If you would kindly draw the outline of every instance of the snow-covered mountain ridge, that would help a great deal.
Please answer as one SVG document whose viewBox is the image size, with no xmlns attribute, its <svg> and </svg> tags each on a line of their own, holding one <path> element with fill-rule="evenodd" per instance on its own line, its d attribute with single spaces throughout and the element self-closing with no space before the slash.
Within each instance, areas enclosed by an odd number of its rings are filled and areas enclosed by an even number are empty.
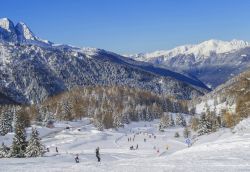
<svg viewBox="0 0 250 172">
<path fill-rule="evenodd" d="M 194 76 L 206 84 L 213 89 L 240 73 L 250 68 L 250 45 L 248 42 L 240 40 L 225 41 L 215 40 L 209 40 L 196 45 L 187 45 L 178 47 L 171 50 L 165 51 L 158 51 L 151 53 L 141 54 L 137 54 L 131 57 L 136 60 L 149 62 L 156 65 L 160 65 L 165 68 L 189 74 L 189 75 Z"/>
<path fill-rule="evenodd" d="M 235 39 L 230 41 L 226 41 L 211 39 L 212 40 L 205 41 L 199 44 L 194 44 L 179 46 L 173 49 L 169 50 L 163 50 L 157 51 L 150 53 L 142 53 L 133 55 L 129 55 L 129 57 L 133 57 L 141 61 L 149 61 L 157 57 L 162 56 L 166 59 L 182 54 L 184 55 L 188 55 L 192 54 L 197 57 L 201 57 L 205 58 L 209 56 L 213 53 L 219 54 L 221 53 L 225 53 L 235 51 L 250 46 L 250 43 L 242 40 L 237 40 Z"/>
</svg>

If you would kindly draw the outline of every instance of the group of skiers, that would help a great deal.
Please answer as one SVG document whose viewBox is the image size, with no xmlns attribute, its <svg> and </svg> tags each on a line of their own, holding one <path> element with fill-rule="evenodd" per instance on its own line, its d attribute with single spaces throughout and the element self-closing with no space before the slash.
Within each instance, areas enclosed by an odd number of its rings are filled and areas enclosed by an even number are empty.
<svg viewBox="0 0 250 172">
<path fill-rule="evenodd" d="M 128 142 L 129 142 L 133 141 L 134 143 L 136 135 L 143 134 L 145 136 L 145 135 L 148 136 L 149 139 L 154 138 L 152 139 L 156 139 L 156 135 L 152 134 L 150 134 L 143 132 L 141 132 L 141 131 L 133 135 L 133 137 L 128 137 Z M 133 145 L 128 148 L 131 150 L 137 150 L 139 148 L 138 143 L 135 148 Z M 155 150 L 156 150 L 157 153 L 161 152 L 160 151 L 160 150 L 158 147 L 157 149 L 155 145 L 153 148 Z M 147 138 L 145 137 L 144 137 L 143 141 L 146 142 L 147 142 Z M 168 144 L 166 147 L 166 150 L 168 150 Z"/>
<path fill-rule="evenodd" d="M 134 143 L 136 135 L 142 134 L 142 132 L 141 131 L 133 135 L 133 137 L 128 137 L 128 142 L 129 142 L 133 141 Z M 131 150 L 137 150 L 139 148 L 138 143 L 134 149 L 134 146 L 133 145 L 128 148 Z M 153 136 L 154 139 L 156 139 L 156 135 L 152 134 L 153 135 L 146 133 L 143 132 L 143 135 L 146 135 L 144 134 L 148 135 L 149 139 L 150 138 Z M 147 140 L 145 137 L 144 139 L 143 139 L 145 143 Z M 130 132 L 132 132 L 131 129 Z M 134 134 L 134 131 L 133 132 Z"/>
<path fill-rule="evenodd" d="M 102 161 L 101 160 L 100 155 L 100 149 L 98 146 L 96 149 L 96 157 L 98 162 Z M 77 154 L 76 153 L 75 162 L 77 163 L 81 162 L 79 160 L 79 155 Z"/>
<path fill-rule="evenodd" d="M 97 147 L 95 152 L 96 154 L 97 161 L 100 162 L 101 161 L 100 154 L 100 149 L 101 148 Z M 79 160 L 79 156 L 77 153 L 75 157 L 75 162 L 77 163 L 81 162 Z M 55 149 L 55 150 L 57 154 L 59 153 L 58 148 L 57 146 Z M 50 152 L 50 150 L 51 149 L 47 148 L 47 152 Z"/>
<path fill-rule="evenodd" d="M 95 151 L 96 157 L 98 162 L 102 161 L 101 160 L 100 155 L 100 149 L 98 146 Z M 131 147 L 130 145 L 130 150 L 135 150 L 139 149 L 138 143 L 135 148 L 134 148 L 133 144 Z M 134 134 L 133 138 L 129 137 L 128 139 L 128 143 L 129 142 L 133 141 L 134 142 L 136 135 Z M 75 157 L 75 162 L 77 163 L 81 162 L 79 160 L 79 156 L 77 153 Z M 157 152 L 158 153 L 160 152 L 159 148 L 155 148 L 157 147 L 155 146 L 152 148 L 155 149 Z M 56 153 L 58 153 L 59 152 L 57 146 L 55 149 Z M 167 146 L 166 144 L 166 150 L 170 149 L 169 148 L 168 144 Z M 156 135 L 151 135 L 154 136 L 153 138 L 156 139 Z M 149 137 L 150 139 L 151 137 L 150 133 L 149 135 L 147 134 Z M 50 151 L 48 147 L 47 150 L 48 153 Z M 146 142 L 146 138 L 144 138 L 144 142 Z M 186 139 L 186 143 L 187 142 L 189 143 L 189 139 L 188 142 Z M 137 134 L 139 134 L 138 132 Z M 143 134 L 145 134 L 144 132 Z M 141 135 L 141 132 L 140 133 Z"/>
<path fill-rule="evenodd" d="M 134 145 L 130 146 L 130 150 L 138 150 L 139 146 L 138 147 L 138 143 L 134 149 L 134 146 L 132 146 Z"/>
</svg>

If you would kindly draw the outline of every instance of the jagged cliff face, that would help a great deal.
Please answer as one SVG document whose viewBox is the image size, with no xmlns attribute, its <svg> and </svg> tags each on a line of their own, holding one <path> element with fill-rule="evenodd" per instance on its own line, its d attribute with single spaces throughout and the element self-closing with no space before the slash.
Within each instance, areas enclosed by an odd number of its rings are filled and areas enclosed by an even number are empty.
<svg viewBox="0 0 250 172">
<path fill-rule="evenodd" d="M 52 44 L 52 43 L 46 40 L 43 40 L 35 36 L 33 33 L 25 23 L 21 22 L 17 23 L 15 27 L 14 23 L 9 19 L 7 18 L 4 18 L 0 19 L 0 41 L 3 42 L 19 43 L 26 44 L 34 44 L 42 46 L 48 46 Z"/>
<path fill-rule="evenodd" d="M 36 103 L 41 101 L 48 97 L 78 86 L 105 85 L 110 85 L 127 86 L 142 89 L 183 99 L 190 99 L 201 95 L 209 89 L 200 81 L 196 79 L 187 77 L 178 73 L 173 72 L 169 70 L 163 69 L 144 62 L 138 62 L 104 50 L 87 48 L 77 48 L 64 45 L 55 45 L 48 41 L 44 41 L 34 35 L 24 23 L 20 23 L 15 26 L 9 19 L 2 19 L 0 22 L 0 80 L 0 92 L 16 102 L 25 103 Z"/>
</svg>

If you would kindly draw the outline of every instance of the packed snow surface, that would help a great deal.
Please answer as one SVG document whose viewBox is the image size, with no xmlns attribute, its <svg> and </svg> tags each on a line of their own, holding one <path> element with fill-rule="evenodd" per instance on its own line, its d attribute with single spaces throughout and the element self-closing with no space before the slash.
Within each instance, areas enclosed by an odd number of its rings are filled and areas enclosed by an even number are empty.
<svg viewBox="0 0 250 172">
<path fill-rule="evenodd" d="M 77 122 L 57 123 L 55 128 L 51 129 L 39 127 L 38 129 L 43 139 L 43 143 L 51 150 L 44 157 L 34 158 L 20 158 L 0 159 L 1 172 L 9 171 L 30 171 L 34 172 L 39 171 L 51 172 L 78 171 L 87 171 L 89 172 L 96 171 L 100 172 L 105 171 L 127 171 L 131 172 L 136 171 L 152 172 L 165 171 L 195 171 L 199 172 L 206 171 L 250 171 L 250 131 L 248 130 L 250 121 L 249 119 L 244 122 L 240 123 L 237 130 L 233 132 L 228 129 L 223 129 L 215 133 L 192 139 L 193 145 L 188 148 L 182 135 L 183 128 L 179 127 L 166 129 L 165 132 L 160 132 L 157 127 L 158 121 L 132 123 L 124 127 L 117 130 L 112 129 L 103 131 L 99 131 L 90 123 L 89 119 L 85 119 Z M 3 137 L 0 137 L 0 141 L 4 141 L 6 144 L 10 144 L 13 134 L 11 133 Z M 95 148 L 100 146 L 101 162 L 98 164 L 95 154 Z M 80 163 L 75 163 L 74 156 L 79 153 Z M 175 132 L 179 132 L 181 137 L 177 138 L 174 137 Z M 138 149 L 132 150 L 128 149 L 133 145 L 135 149 L 138 143 Z M 55 147 L 58 147 L 59 153 L 55 153 Z M 66 129 L 67 125 L 70 129 Z M 26 131 L 30 132 L 30 128 Z M 131 142 L 127 140 L 131 138 Z"/>
</svg>

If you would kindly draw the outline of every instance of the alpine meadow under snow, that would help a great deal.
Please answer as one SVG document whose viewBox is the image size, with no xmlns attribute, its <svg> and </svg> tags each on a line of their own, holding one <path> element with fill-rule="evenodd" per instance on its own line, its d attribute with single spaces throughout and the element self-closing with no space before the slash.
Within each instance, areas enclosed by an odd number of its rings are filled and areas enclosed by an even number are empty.
<svg viewBox="0 0 250 172">
<path fill-rule="evenodd" d="M 80 48 L 62 44 L 55 44 L 49 41 L 41 39 L 34 34 L 27 25 L 22 22 L 15 24 L 8 18 L 2 18 L 0 22 L 0 144 L 0 171 L 43 171 L 59 172 L 64 171 L 176 171 L 250 171 L 250 60 L 250 44 L 245 41 L 235 40 L 229 41 L 209 40 L 196 45 L 184 45 L 171 50 L 125 56 L 101 49 L 93 48 Z"/>
</svg>

